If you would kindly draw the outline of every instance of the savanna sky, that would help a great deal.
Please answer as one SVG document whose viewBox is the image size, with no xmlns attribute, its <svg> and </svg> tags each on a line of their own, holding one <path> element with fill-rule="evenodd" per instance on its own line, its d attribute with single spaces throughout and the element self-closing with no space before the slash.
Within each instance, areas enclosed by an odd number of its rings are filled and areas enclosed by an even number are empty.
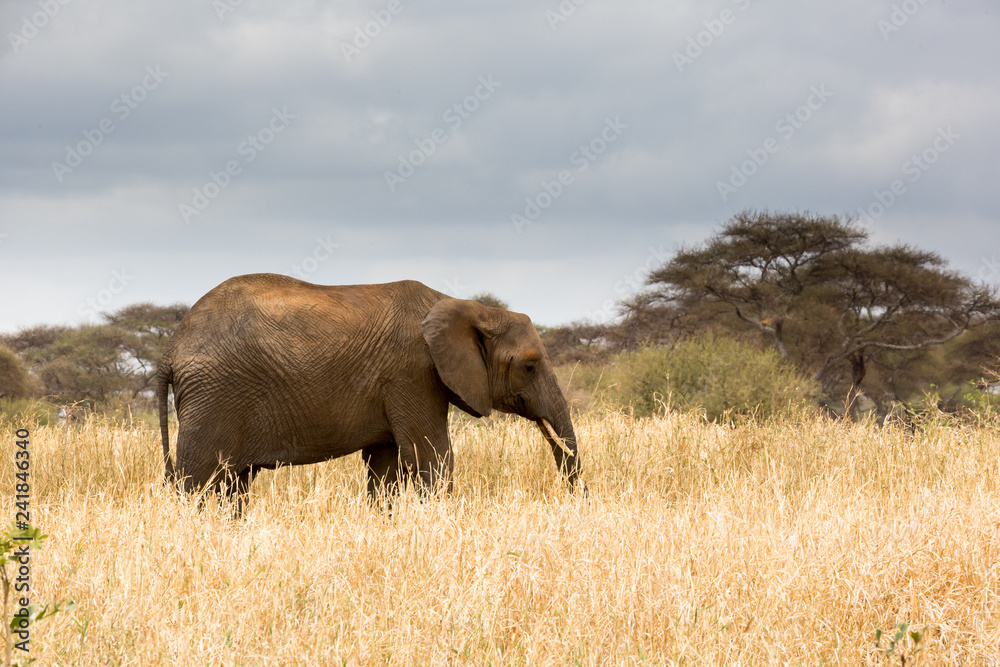
<svg viewBox="0 0 1000 667">
<path fill-rule="evenodd" d="M 1000 148 L 1000 5 L 988 0 L 804 3 L 739 0 L 616 3 L 597 0 L 296 2 L 219 0 L 137 3 L 120 0 L 18 0 L 0 5 L 0 91 L 0 281 L 5 288 L 0 331 L 38 324 L 98 321 L 97 313 L 140 301 L 190 303 L 232 274 L 279 272 L 330 285 L 416 279 L 457 297 L 490 291 L 546 325 L 613 317 L 613 303 L 640 287 L 644 274 L 680 247 L 696 244 L 742 208 L 799 210 L 856 217 L 878 243 L 903 241 L 940 252 L 955 268 L 982 281 L 1000 283 L 1000 195 L 996 186 Z"/>
</svg>

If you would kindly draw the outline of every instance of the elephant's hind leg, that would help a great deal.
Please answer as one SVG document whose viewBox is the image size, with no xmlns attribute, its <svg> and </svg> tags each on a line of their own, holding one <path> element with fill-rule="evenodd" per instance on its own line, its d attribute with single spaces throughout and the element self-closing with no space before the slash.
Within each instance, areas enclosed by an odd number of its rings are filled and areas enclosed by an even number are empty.
<svg viewBox="0 0 1000 667">
<path fill-rule="evenodd" d="M 240 519 L 243 515 L 249 499 L 249 489 L 260 468 L 251 466 L 246 467 L 238 473 L 235 472 L 236 468 L 223 466 L 218 466 L 208 482 L 204 482 L 196 488 L 192 483 L 192 490 L 199 490 L 203 493 L 214 492 L 224 504 L 232 509 L 233 518 Z M 204 506 L 204 495 L 198 505 Z"/>
<path fill-rule="evenodd" d="M 225 496 L 233 505 L 235 518 L 242 518 L 249 499 L 249 489 L 260 468 L 252 466 L 248 466 L 233 478 L 231 475 L 231 483 L 224 486 Z"/>
<path fill-rule="evenodd" d="M 243 467 L 235 461 L 222 459 L 218 451 L 235 451 L 238 447 L 217 444 L 211 447 L 203 444 L 225 442 L 214 433 L 196 429 L 187 430 L 182 427 L 178 434 L 177 474 L 179 482 L 178 487 L 182 492 L 192 495 L 201 495 L 199 506 L 204 505 L 204 494 L 214 492 L 232 503 L 235 517 L 241 517 L 245 508 L 249 487 L 260 468 L 249 466 Z"/>
</svg>

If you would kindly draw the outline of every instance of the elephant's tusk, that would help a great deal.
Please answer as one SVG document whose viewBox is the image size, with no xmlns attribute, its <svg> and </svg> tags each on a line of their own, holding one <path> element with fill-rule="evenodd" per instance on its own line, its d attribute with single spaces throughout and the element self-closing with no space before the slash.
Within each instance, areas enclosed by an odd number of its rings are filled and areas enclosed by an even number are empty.
<svg viewBox="0 0 1000 667">
<path fill-rule="evenodd" d="M 565 453 L 572 457 L 574 454 L 566 445 L 561 437 L 557 435 L 554 429 L 548 421 L 544 418 L 539 421 L 544 431 Z"/>
</svg>

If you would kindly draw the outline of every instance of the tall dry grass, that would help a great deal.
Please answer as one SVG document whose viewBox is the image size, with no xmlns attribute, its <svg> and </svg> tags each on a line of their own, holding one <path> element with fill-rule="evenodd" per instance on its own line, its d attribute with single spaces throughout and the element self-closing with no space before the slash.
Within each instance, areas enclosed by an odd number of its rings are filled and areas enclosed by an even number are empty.
<svg viewBox="0 0 1000 667">
<path fill-rule="evenodd" d="M 34 598 L 43 603 L 71 597 L 78 607 L 33 626 L 33 655 L 44 665 L 591 664 L 779 664 L 900 665 L 874 647 L 876 628 L 926 627 L 922 664 L 1000 664 L 1000 426 L 969 427 L 930 423 L 918 431 L 831 422 L 819 418 L 730 426 L 707 424 L 693 414 L 639 420 L 611 413 L 583 415 L 577 421 L 590 498 L 566 494 L 537 432 L 521 419 L 455 423 L 456 481 L 454 496 L 422 502 L 405 493 L 391 515 L 368 508 L 359 457 L 265 474 L 255 482 L 247 518 L 235 522 L 213 502 L 203 511 L 162 486 L 158 436 L 145 426 L 119 427 L 94 419 L 76 428 L 32 427 L 34 518 L 51 539 L 33 561 Z M 13 489 L 13 424 L 0 426 L 0 489 Z M 9 492 L 3 492 L 5 516 L 14 514 Z"/>
</svg>

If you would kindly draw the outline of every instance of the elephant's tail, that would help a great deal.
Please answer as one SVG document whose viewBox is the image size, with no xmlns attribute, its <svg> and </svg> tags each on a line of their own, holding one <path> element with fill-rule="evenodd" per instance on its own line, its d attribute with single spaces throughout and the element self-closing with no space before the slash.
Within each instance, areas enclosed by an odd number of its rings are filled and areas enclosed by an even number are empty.
<svg viewBox="0 0 1000 667">
<path fill-rule="evenodd" d="M 169 387 L 173 380 L 172 368 L 168 357 L 165 356 L 161 361 L 158 370 L 158 375 L 156 393 L 165 468 L 165 478 L 168 483 L 174 483 L 176 479 L 174 467 L 170 457 L 169 440 L 168 409 L 168 403 Z"/>
</svg>

